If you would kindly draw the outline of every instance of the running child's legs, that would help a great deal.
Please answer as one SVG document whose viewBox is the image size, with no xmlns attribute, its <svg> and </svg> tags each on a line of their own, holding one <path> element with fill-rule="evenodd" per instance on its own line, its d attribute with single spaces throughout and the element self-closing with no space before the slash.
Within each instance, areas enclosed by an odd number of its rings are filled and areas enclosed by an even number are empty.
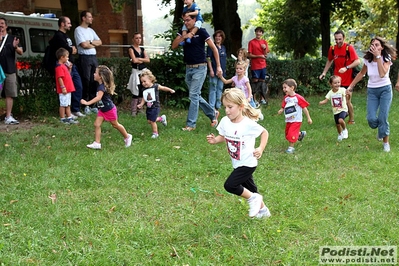
<svg viewBox="0 0 399 266">
<path fill-rule="evenodd" d="M 288 122 L 286 123 L 285 134 L 286 138 L 289 142 L 289 146 L 292 147 L 294 147 L 295 143 L 297 142 L 300 135 L 300 132 L 301 122 Z"/>
<path fill-rule="evenodd" d="M 97 116 L 95 122 L 94 121 L 95 133 L 95 142 L 100 143 L 101 143 L 101 126 L 104 120 L 105 119 L 101 116 Z"/>
<path fill-rule="evenodd" d="M 124 139 L 128 138 L 128 134 L 124 126 L 117 121 L 119 120 L 113 120 L 115 121 L 110 121 L 110 122 L 115 129 L 116 129 L 123 135 Z M 101 127 L 100 129 L 100 135 L 101 133 Z"/>
<path fill-rule="evenodd" d="M 154 133 L 158 133 L 158 129 L 157 124 L 158 119 L 162 119 L 159 117 L 158 117 L 155 122 L 148 120 L 147 121 L 151 126 L 153 134 Z"/>
<path fill-rule="evenodd" d="M 242 167 L 235 168 L 225 182 L 224 187 L 227 192 L 240 196 L 248 200 L 252 195 L 252 193 L 258 193 L 258 190 L 253 178 L 253 174 L 257 167 L 252 167 L 240 166 Z M 262 200 L 261 208 L 263 208 L 265 205 Z"/>
<path fill-rule="evenodd" d="M 343 111 L 339 113 L 334 115 L 334 118 L 336 125 L 338 133 L 339 134 L 341 134 L 342 131 L 346 129 L 346 127 L 345 118 L 346 118 L 348 114 L 344 111 Z"/>
</svg>

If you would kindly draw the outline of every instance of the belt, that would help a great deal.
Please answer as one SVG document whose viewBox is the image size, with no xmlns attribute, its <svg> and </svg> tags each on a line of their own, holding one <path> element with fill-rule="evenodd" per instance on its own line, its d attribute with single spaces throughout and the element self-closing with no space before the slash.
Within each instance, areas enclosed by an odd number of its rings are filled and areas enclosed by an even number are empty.
<svg viewBox="0 0 399 266">
<path fill-rule="evenodd" d="M 199 68 L 200 66 L 204 66 L 208 64 L 206 63 L 199 63 L 201 64 L 197 64 L 189 65 L 187 63 L 186 67 L 189 68 Z"/>
</svg>

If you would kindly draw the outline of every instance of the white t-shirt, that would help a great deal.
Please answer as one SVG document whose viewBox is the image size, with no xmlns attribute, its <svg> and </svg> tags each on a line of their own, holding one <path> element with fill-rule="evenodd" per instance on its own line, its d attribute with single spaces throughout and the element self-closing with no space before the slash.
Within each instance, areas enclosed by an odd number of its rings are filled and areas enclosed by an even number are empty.
<svg viewBox="0 0 399 266">
<path fill-rule="evenodd" d="M 227 146 L 228 152 L 231 158 L 232 162 L 233 168 L 237 168 L 241 166 L 252 167 L 256 167 L 259 161 L 253 155 L 255 147 L 255 143 L 256 139 L 264 130 L 264 128 L 256 122 L 245 116 L 243 120 L 238 123 L 232 123 L 230 119 L 227 116 L 222 118 L 217 128 L 220 135 L 224 136 Z"/>
<path fill-rule="evenodd" d="M 89 55 L 96 55 L 96 49 L 94 48 L 85 49 L 79 45 L 82 44 L 80 43 L 90 40 L 101 40 L 93 29 L 89 27 L 87 28 L 81 27 L 83 26 L 78 26 L 75 30 L 74 35 L 77 46 L 78 54 Z"/>
<path fill-rule="evenodd" d="M 302 109 L 308 106 L 309 106 L 309 104 L 301 95 L 297 94 L 293 95 L 294 96 L 285 95 L 282 104 L 282 108 L 284 109 L 285 119 L 286 122 L 302 122 Z"/>
<path fill-rule="evenodd" d="M 371 61 L 373 62 L 368 62 L 368 60 L 364 60 L 364 63 L 367 67 L 367 75 L 369 76 L 368 83 L 367 87 L 372 88 L 379 88 L 384 86 L 391 85 L 391 82 L 389 77 L 389 73 L 390 67 L 384 77 L 382 79 L 379 75 L 377 62 Z M 383 56 L 382 58 L 376 60 L 383 60 Z M 390 60 L 390 64 L 392 65 L 392 63 Z"/>
</svg>

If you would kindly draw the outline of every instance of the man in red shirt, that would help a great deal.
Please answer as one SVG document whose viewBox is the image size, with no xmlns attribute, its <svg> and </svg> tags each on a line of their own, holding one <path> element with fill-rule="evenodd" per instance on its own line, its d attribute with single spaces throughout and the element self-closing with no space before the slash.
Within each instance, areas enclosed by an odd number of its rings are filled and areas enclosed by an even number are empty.
<svg viewBox="0 0 399 266">
<path fill-rule="evenodd" d="M 267 65 L 266 61 L 267 55 L 269 52 L 268 42 L 262 39 L 261 38 L 264 32 L 263 28 L 257 27 L 255 30 L 255 38 L 251 40 L 248 44 L 248 56 L 251 62 L 251 75 L 252 79 L 251 86 L 253 91 L 253 95 L 259 93 L 261 97 L 260 103 L 266 104 L 266 100 L 267 86 L 265 82 L 266 74 L 267 74 L 266 67 Z"/>
<path fill-rule="evenodd" d="M 345 33 L 341 30 L 339 30 L 334 33 L 334 37 L 336 44 L 330 47 L 328 54 L 328 59 L 322 74 L 319 77 L 320 80 L 324 79 L 325 75 L 334 61 L 334 75 L 341 76 L 341 83 L 342 87 L 346 88 L 350 85 L 354 78 L 352 76 L 353 68 L 360 64 L 360 60 L 353 46 L 348 44 L 344 42 L 345 38 Z M 353 106 L 351 102 L 351 95 L 346 94 L 349 117 L 349 124 L 354 124 L 354 111 Z"/>
</svg>

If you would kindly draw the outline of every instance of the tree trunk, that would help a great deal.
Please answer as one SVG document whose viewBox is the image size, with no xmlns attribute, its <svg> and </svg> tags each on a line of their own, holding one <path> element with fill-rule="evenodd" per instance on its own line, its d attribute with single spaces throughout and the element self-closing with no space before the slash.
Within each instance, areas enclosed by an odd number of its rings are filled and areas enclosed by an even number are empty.
<svg viewBox="0 0 399 266">
<path fill-rule="evenodd" d="M 175 0 L 175 10 L 173 22 L 173 26 L 179 28 L 177 29 L 181 29 L 181 28 L 183 24 L 182 19 L 182 15 L 184 4 L 184 2 L 182 1 L 177 0 L 176 2 Z M 147 0 L 143 0 L 145 1 Z"/>
<path fill-rule="evenodd" d="M 228 54 L 235 54 L 238 49 L 242 47 L 242 37 L 241 22 L 237 10 L 238 9 L 237 0 L 213 0 L 212 2 L 213 14 L 213 23 L 215 31 L 218 30 L 223 30 L 226 36 L 224 43 Z"/>
<path fill-rule="evenodd" d="M 397 15 L 398 13 L 397 17 L 398 29 L 396 37 L 396 48 L 399 53 L 399 0 L 396 1 Z"/>
<path fill-rule="evenodd" d="M 331 44 L 330 33 L 330 23 L 331 25 L 330 16 L 330 1 L 326 1 L 320 0 L 320 24 L 321 28 L 322 46 L 322 56 L 328 57 L 328 51 Z"/>
<path fill-rule="evenodd" d="M 67 33 L 69 37 L 73 40 L 74 40 L 74 29 L 78 26 L 80 25 L 80 20 L 78 8 L 78 0 L 60 0 L 61 9 L 63 16 L 66 16 L 70 18 L 72 25 L 71 31 L 67 32 Z"/>
</svg>

